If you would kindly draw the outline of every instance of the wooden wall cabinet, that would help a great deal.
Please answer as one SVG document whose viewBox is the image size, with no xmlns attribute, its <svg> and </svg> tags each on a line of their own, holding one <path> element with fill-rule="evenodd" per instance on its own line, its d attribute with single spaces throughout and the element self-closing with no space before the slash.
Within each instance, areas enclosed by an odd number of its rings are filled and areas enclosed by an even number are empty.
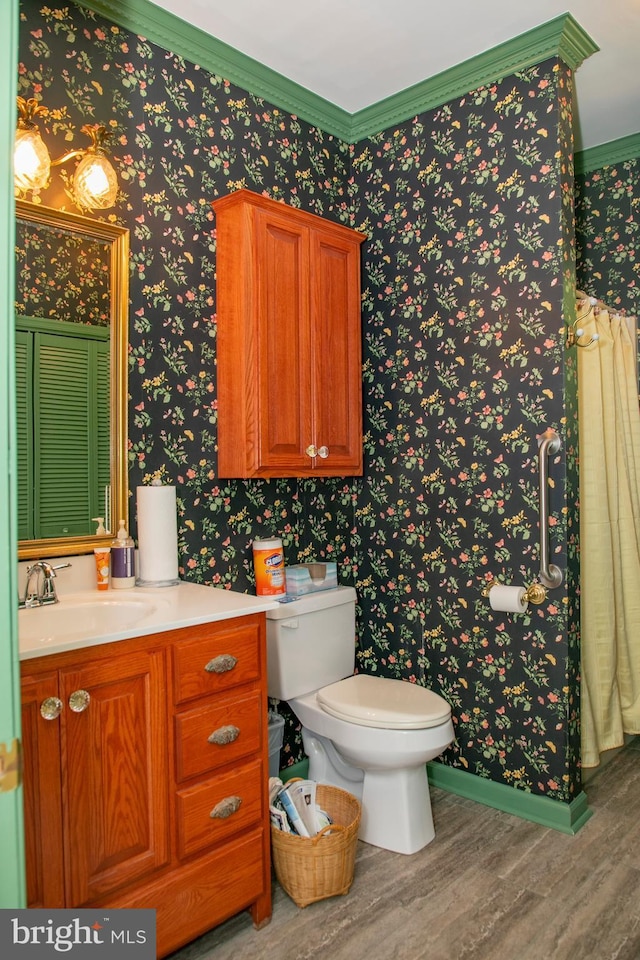
<svg viewBox="0 0 640 960">
<path fill-rule="evenodd" d="M 268 736 L 264 613 L 22 661 L 24 792 L 28 907 L 155 908 L 158 957 L 164 956 L 241 910 L 249 907 L 256 927 L 268 921 L 271 914 L 270 839 L 268 816 Z"/>
<path fill-rule="evenodd" d="M 344 226 L 241 189 L 212 203 L 216 214 L 217 261 L 218 475 L 225 478 L 362 475 L 362 391 L 360 281 L 360 246 L 365 236 Z"/>
</svg>

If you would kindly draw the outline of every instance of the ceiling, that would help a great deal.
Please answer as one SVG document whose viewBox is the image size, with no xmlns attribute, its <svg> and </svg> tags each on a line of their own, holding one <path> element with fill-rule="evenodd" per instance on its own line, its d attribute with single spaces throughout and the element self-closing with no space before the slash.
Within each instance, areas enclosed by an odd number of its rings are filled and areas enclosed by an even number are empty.
<svg viewBox="0 0 640 960">
<path fill-rule="evenodd" d="M 438 4 L 424 0 L 262 0 L 153 0 L 156 4 L 351 114 L 385 99 L 568 12 L 600 49 L 580 66 L 576 73 L 576 150 L 583 150 L 640 132 L 640 0 L 536 0 L 535 4 L 512 0 L 443 0 Z"/>
</svg>

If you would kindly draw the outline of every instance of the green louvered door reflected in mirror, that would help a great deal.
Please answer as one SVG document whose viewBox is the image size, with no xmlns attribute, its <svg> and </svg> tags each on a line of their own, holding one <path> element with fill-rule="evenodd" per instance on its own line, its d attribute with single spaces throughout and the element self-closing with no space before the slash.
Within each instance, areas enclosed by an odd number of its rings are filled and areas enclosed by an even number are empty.
<svg viewBox="0 0 640 960">
<path fill-rule="evenodd" d="M 18 423 L 18 535 L 20 539 L 44 539 L 69 536 L 85 536 L 95 532 L 94 516 L 105 516 L 110 476 L 110 407 L 109 403 L 110 351 L 108 328 L 89 327 L 39 319 L 20 317 L 17 322 L 16 342 L 17 419 Z"/>
</svg>

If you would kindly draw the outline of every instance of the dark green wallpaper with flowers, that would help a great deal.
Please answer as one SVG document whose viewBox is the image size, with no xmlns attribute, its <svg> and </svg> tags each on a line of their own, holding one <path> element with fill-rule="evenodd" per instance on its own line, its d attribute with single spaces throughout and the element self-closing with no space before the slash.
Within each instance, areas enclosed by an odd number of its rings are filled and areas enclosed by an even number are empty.
<svg viewBox="0 0 640 960">
<path fill-rule="evenodd" d="M 634 158 L 576 176 L 577 280 L 582 291 L 603 301 L 609 305 L 636 315 L 640 314 L 640 262 L 638 255 L 640 240 L 640 158 Z"/>
<path fill-rule="evenodd" d="M 43 98 L 51 113 L 43 125 L 62 154 L 67 135 L 87 122 L 107 123 L 123 192 L 112 216 L 131 230 L 130 391 L 130 487 L 154 476 L 178 484 L 181 570 L 188 580 L 252 591 L 251 542 L 256 535 L 281 534 L 287 562 L 327 558 L 338 561 L 341 581 L 354 584 L 358 593 L 359 669 L 431 685 L 452 703 L 457 739 L 442 762 L 499 783 L 569 803 L 579 790 L 573 543 L 572 447 L 563 346 L 563 286 L 573 282 L 574 260 L 570 71 L 555 58 L 350 146 L 159 47 L 73 5 L 47 7 L 23 0 L 18 93 Z M 216 473 L 215 224 L 210 201 L 242 185 L 363 230 L 363 376 L 365 475 L 359 480 L 218 481 Z M 567 577 L 542 605 L 519 616 L 492 612 L 481 591 L 492 576 L 508 583 L 531 583 L 538 570 L 537 436 L 549 425 L 559 430 L 566 443 L 551 465 L 552 555 Z M 73 209 L 67 188 L 72 170 L 41 194 L 43 203 Z M 288 717 L 283 763 L 302 756 L 294 719 Z"/>
<path fill-rule="evenodd" d="M 15 256 L 20 268 L 16 276 L 16 289 L 15 306 L 17 314 L 62 320 L 66 322 L 107 326 L 110 322 L 110 308 L 109 249 L 104 243 L 74 234 L 51 230 L 41 225 L 36 227 L 18 219 L 16 226 Z"/>
</svg>

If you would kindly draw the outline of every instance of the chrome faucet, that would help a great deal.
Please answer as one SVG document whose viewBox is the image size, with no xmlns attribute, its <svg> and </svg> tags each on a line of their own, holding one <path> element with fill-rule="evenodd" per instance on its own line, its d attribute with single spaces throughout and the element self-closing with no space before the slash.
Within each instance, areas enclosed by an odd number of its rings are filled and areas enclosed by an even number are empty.
<svg viewBox="0 0 640 960">
<path fill-rule="evenodd" d="M 45 560 L 39 560 L 27 567 L 27 577 L 24 598 L 19 598 L 19 609 L 28 608 L 51 604 L 59 602 L 55 586 L 56 570 L 71 567 L 71 563 L 65 563 L 54 566 Z"/>
</svg>

